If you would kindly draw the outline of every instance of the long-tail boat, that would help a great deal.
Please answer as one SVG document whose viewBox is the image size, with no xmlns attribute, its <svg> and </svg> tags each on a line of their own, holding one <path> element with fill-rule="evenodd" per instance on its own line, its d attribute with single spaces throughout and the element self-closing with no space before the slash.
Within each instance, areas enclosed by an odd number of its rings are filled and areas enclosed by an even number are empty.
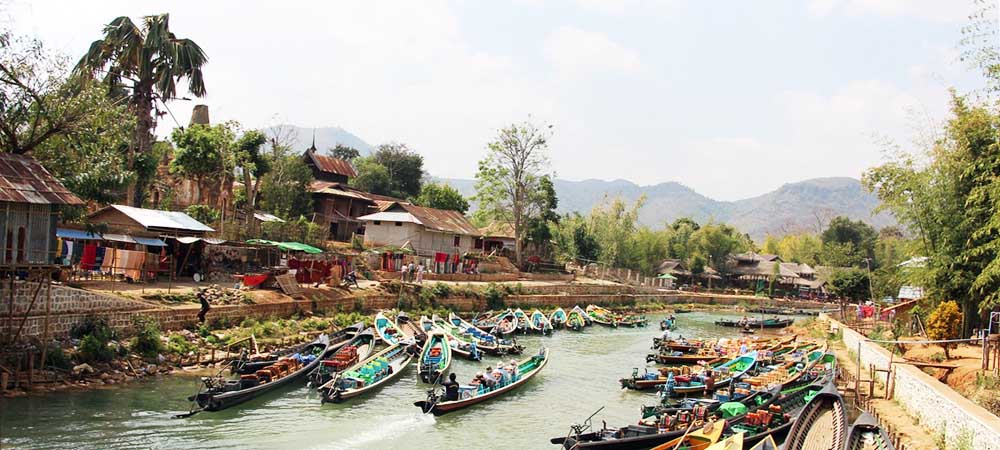
<svg viewBox="0 0 1000 450">
<path fill-rule="evenodd" d="M 347 369 L 341 372 L 334 378 L 320 388 L 323 395 L 322 401 L 338 403 L 367 393 L 387 384 L 400 376 L 413 359 L 413 355 L 409 350 L 410 344 L 401 342 L 392 345 Z"/>
<path fill-rule="evenodd" d="M 829 383 L 809 401 L 792 425 L 782 448 L 788 450 L 803 450 L 817 448 L 843 449 L 847 439 L 847 414 L 843 399 L 833 383 Z"/>
<path fill-rule="evenodd" d="M 723 319 L 715 321 L 715 325 L 727 327 L 732 327 L 756 329 L 761 328 L 783 328 L 791 325 L 795 320 L 791 318 L 779 319 L 774 318 L 772 319 L 766 319 L 762 321 L 758 319 L 742 320 L 735 320 Z"/>
<path fill-rule="evenodd" d="M 776 443 L 773 436 L 769 435 L 767 437 L 751 447 L 749 450 L 779 450 L 780 448 Z M 739 436 L 741 444 L 739 448 L 743 448 L 742 444 L 742 440 L 745 433 L 741 432 L 732 436 L 735 437 Z"/>
<path fill-rule="evenodd" d="M 432 413 L 436 415 L 441 415 L 487 401 L 505 394 L 523 385 L 542 370 L 549 361 L 549 350 L 543 347 L 535 354 L 521 361 L 517 365 L 516 371 L 505 384 L 500 384 L 489 389 L 485 384 L 462 386 L 459 390 L 459 398 L 455 400 L 448 400 L 438 393 L 435 389 L 431 389 L 426 400 L 418 401 L 413 404 L 421 408 L 424 413 Z"/>
<path fill-rule="evenodd" d="M 435 330 L 442 332 L 446 337 L 451 348 L 451 352 L 454 357 L 459 357 L 467 360 L 476 361 L 481 360 L 484 350 L 480 348 L 473 339 L 459 331 L 446 320 L 445 320 L 434 314 L 433 318 L 429 318 L 422 316 L 420 321 L 421 327 L 429 333 Z"/>
<path fill-rule="evenodd" d="M 231 362 L 229 366 L 231 373 L 238 374 L 253 374 L 258 370 L 268 366 L 280 359 L 297 353 L 301 353 L 307 347 L 312 345 L 312 342 L 307 342 L 278 350 L 260 354 L 255 354 L 241 353 L 240 357 L 236 360 Z M 340 329 L 333 333 L 328 335 L 331 344 L 337 348 L 342 344 L 346 342 L 366 328 L 364 322 L 359 322 Z"/>
<path fill-rule="evenodd" d="M 372 328 L 368 328 L 356 335 L 344 345 L 334 352 L 327 355 L 322 361 L 308 376 L 310 385 L 317 388 L 332 379 L 339 371 L 343 370 L 368 357 L 375 348 L 377 339 Z"/>
<path fill-rule="evenodd" d="M 744 433 L 737 433 L 710 446 L 705 450 L 743 450 L 743 439 Z"/>
<path fill-rule="evenodd" d="M 519 326 L 519 321 L 513 310 L 508 309 L 498 314 L 490 316 L 480 316 L 473 321 L 474 325 L 481 330 L 500 336 L 506 336 L 516 331 Z"/>
<path fill-rule="evenodd" d="M 756 363 L 758 352 L 754 351 L 735 358 L 713 369 L 713 373 L 717 373 L 719 377 L 714 383 L 714 387 L 721 387 L 733 380 L 738 379 L 752 369 Z M 691 377 L 686 380 L 679 380 L 677 385 L 670 386 L 669 380 L 665 385 L 667 388 L 667 393 L 671 396 L 684 396 L 694 393 L 707 392 L 710 388 L 699 378 Z M 675 382 L 679 377 L 675 377 Z"/>
<path fill-rule="evenodd" d="M 531 331 L 533 331 L 528 316 L 521 308 L 518 308 L 513 311 L 514 315 L 517 319 L 517 323 L 516 330 L 520 333 L 525 334 Z"/>
<path fill-rule="evenodd" d="M 731 422 L 726 435 L 733 433 L 744 432 L 744 447 L 751 447 L 771 436 L 778 442 L 784 441 L 793 425 L 800 419 L 806 405 L 821 391 L 830 389 L 831 383 L 825 385 L 813 384 L 804 389 L 788 394 L 783 394 L 779 400 L 767 407 L 756 407 L 742 416 L 739 420 Z M 834 385 L 832 393 L 837 391 Z M 788 448 L 786 440 L 784 448 Z"/>
<path fill-rule="evenodd" d="M 577 306 L 571 310 L 568 314 L 566 325 L 568 328 L 574 331 L 582 331 L 585 326 L 586 326 L 588 321 L 585 312 Z"/>
<path fill-rule="evenodd" d="M 554 329 L 558 329 L 562 328 L 566 325 L 567 319 L 567 315 L 565 311 L 560 307 L 551 313 L 549 317 L 549 321 Z"/>
<path fill-rule="evenodd" d="M 221 376 L 201 378 L 206 389 L 188 399 L 197 403 L 199 410 L 210 411 L 219 411 L 244 402 L 284 386 L 288 386 L 300 380 L 317 366 L 325 355 L 332 349 L 328 335 L 321 335 L 317 340 L 303 347 L 297 353 L 282 357 L 265 366 L 259 368 L 253 373 L 242 374 L 237 380 L 226 380 Z M 343 345 L 344 340 L 337 345 Z"/>
<path fill-rule="evenodd" d="M 866 412 L 862 412 L 849 429 L 845 450 L 896 450 L 888 435 L 875 418 L 870 414 Z"/>
<path fill-rule="evenodd" d="M 427 335 L 420 326 L 419 321 L 415 321 L 404 312 L 400 312 L 397 316 L 395 322 L 396 327 L 406 338 L 415 340 L 416 342 L 421 343 L 426 339 Z"/>
<path fill-rule="evenodd" d="M 600 325 L 614 328 L 618 328 L 618 317 L 610 311 L 604 308 L 591 304 L 586 307 L 586 312 L 591 321 Z"/>
<path fill-rule="evenodd" d="M 486 352 L 492 355 L 519 354 L 523 351 L 523 347 L 510 340 L 499 337 L 482 330 L 453 313 L 449 313 L 449 322 L 461 332 L 476 340 L 477 346 Z"/>
<path fill-rule="evenodd" d="M 528 323 L 532 330 L 534 332 L 546 335 L 551 334 L 553 330 L 553 327 L 546 315 L 536 308 L 529 317 Z"/>
<path fill-rule="evenodd" d="M 451 363 L 451 356 L 452 350 L 449 344 L 447 335 L 443 331 L 439 330 L 435 327 L 427 333 L 427 338 L 420 354 L 418 365 L 418 375 L 423 382 L 428 383 L 436 384 L 442 380 L 442 376 L 444 375 Z"/>
<path fill-rule="evenodd" d="M 739 414 L 726 417 L 726 413 L 717 411 L 721 404 L 717 403 L 700 409 L 694 408 L 677 409 L 664 412 L 656 418 L 644 419 L 640 423 L 619 428 L 604 428 L 592 432 L 582 433 L 573 432 L 568 436 L 549 439 L 552 444 L 560 444 L 566 449 L 637 450 L 648 449 L 672 440 L 682 435 L 692 422 L 696 424 L 715 418 L 725 419 L 726 424 L 740 420 L 743 416 Z M 781 396 L 778 389 L 769 392 L 753 394 L 739 401 L 749 409 L 752 406 L 766 407 L 777 401 Z"/>
<path fill-rule="evenodd" d="M 643 315 L 628 314 L 619 318 L 617 323 L 621 326 L 630 327 L 634 328 L 637 327 L 644 327 L 648 325 L 648 319 Z"/>
<path fill-rule="evenodd" d="M 393 321 L 386 317 L 383 312 L 380 312 L 375 315 L 374 326 L 375 330 L 380 339 L 388 345 L 393 345 L 397 344 L 406 337 Z"/>
</svg>

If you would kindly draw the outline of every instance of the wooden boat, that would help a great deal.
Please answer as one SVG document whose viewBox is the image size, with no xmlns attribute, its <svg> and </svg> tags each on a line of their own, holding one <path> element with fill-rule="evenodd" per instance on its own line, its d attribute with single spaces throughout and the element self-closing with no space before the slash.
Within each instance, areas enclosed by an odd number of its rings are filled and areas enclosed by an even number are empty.
<svg viewBox="0 0 1000 450">
<path fill-rule="evenodd" d="M 717 387 L 721 387 L 727 384 L 732 379 L 738 379 L 752 369 L 756 363 L 758 352 L 754 351 L 734 358 L 728 362 L 717 367 L 712 371 L 718 373 L 718 378 L 714 384 Z M 694 393 L 705 392 L 708 388 L 701 380 L 692 377 L 687 381 L 680 381 L 685 384 L 679 384 L 671 386 L 668 381 L 665 385 L 667 390 L 667 394 L 671 396 L 682 396 Z"/>
<path fill-rule="evenodd" d="M 586 312 L 591 321 L 600 325 L 614 328 L 618 328 L 618 320 L 617 316 L 607 309 L 592 304 L 587 306 Z"/>
<path fill-rule="evenodd" d="M 517 323 L 516 330 L 523 334 L 533 331 L 527 315 L 521 308 L 514 309 L 514 315 L 517 319 Z"/>
<path fill-rule="evenodd" d="M 747 344 L 747 350 L 777 350 L 785 346 L 789 346 L 798 336 L 790 335 L 786 337 L 769 339 L 759 339 L 745 338 L 738 340 L 728 341 L 720 340 L 714 344 L 703 342 L 699 350 L 704 353 L 692 355 L 677 354 L 679 350 L 673 351 L 674 354 L 666 354 L 662 352 L 647 354 L 647 362 L 656 362 L 662 364 L 695 364 L 701 361 L 709 361 L 737 351 L 743 344 Z M 717 344 L 722 350 L 722 355 L 714 353 L 714 348 Z M 654 338 L 654 343 L 659 343 L 660 339 Z M 707 353 L 710 349 L 713 353 Z"/>
<path fill-rule="evenodd" d="M 446 334 L 435 327 L 428 333 L 427 338 L 421 352 L 418 364 L 418 375 L 423 382 L 428 383 L 436 384 L 441 381 L 451 363 L 451 348 Z"/>
<path fill-rule="evenodd" d="M 531 329 L 535 332 L 547 335 L 552 333 L 553 327 L 546 315 L 536 308 L 530 316 L 528 322 Z"/>
<path fill-rule="evenodd" d="M 652 450 L 674 450 L 679 448 L 683 448 L 691 450 L 703 450 L 709 447 L 718 441 L 721 436 L 725 423 L 708 422 L 702 428 L 655 447 Z"/>
<path fill-rule="evenodd" d="M 682 435 L 690 422 L 682 422 L 679 413 L 681 408 L 663 412 L 664 415 L 653 419 L 652 423 L 669 420 L 681 428 L 668 428 L 659 423 L 655 426 L 649 425 L 649 421 L 645 419 L 638 424 L 617 428 L 607 428 L 587 433 L 574 434 L 550 439 L 551 444 L 560 444 L 566 449 L 636 450 L 648 449 L 672 440 Z M 781 397 L 779 391 L 777 389 L 764 393 L 755 393 L 739 401 L 749 408 L 753 405 L 757 405 L 760 397 L 760 408 L 766 408 L 775 403 Z M 720 407 L 717 403 L 704 409 L 707 419 L 709 414 L 717 418 L 721 415 L 713 409 Z M 725 418 L 726 424 L 741 420 L 744 416 L 739 415 Z M 694 413 L 690 407 L 686 409 L 689 418 L 696 420 L 699 413 Z"/>
<path fill-rule="evenodd" d="M 427 335 L 423 330 L 418 322 L 414 322 L 408 315 L 401 311 L 397 316 L 395 322 L 396 328 L 408 339 L 414 340 L 419 343 L 423 343 L 426 339 Z"/>
<path fill-rule="evenodd" d="M 743 439 L 744 433 L 737 433 L 710 446 L 705 450 L 743 450 Z"/>
<path fill-rule="evenodd" d="M 413 359 L 413 355 L 409 350 L 409 344 L 397 343 L 338 373 L 336 377 L 324 385 L 319 389 L 323 394 L 322 401 L 338 403 L 367 393 L 387 384 L 400 376 Z"/>
<path fill-rule="evenodd" d="M 884 430 L 873 416 L 866 412 L 862 412 L 850 428 L 848 434 L 845 450 L 896 450 L 889 437 Z"/>
<path fill-rule="evenodd" d="M 753 319 L 745 321 L 737 320 L 718 320 L 714 323 L 719 326 L 730 327 L 737 327 L 741 328 L 748 327 L 752 329 L 767 328 L 783 328 L 791 325 L 795 320 L 791 318 L 784 319 L 766 319 L 762 321 L 758 319 Z"/>
<path fill-rule="evenodd" d="M 703 341 L 683 341 L 671 339 L 665 341 L 659 337 L 654 337 L 652 349 L 662 349 L 672 351 L 678 351 L 684 353 L 694 353 L 702 348 L 711 347 L 711 344 Z"/>
<path fill-rule="evenodd" d="M 847 414 L 843 399 L 833 383 L 829 383 L 809 401 L 791 427 L 783 446 L 787 450 L 826 449 L 843 449 L 846 443 L 847 429 Z"/>
<path fill-rule="evenodd" d="M 402 339 L 405 339 L 405 335 L 399 330 L 395 323 L 386 317 L 383 312 L 380 312 L 375 315 L 374 326 L 375 330 L 380 339 L 388 345 L 392 346 L 393 345 L 399 344 Z"/>
<path fill-rule="evenodd" d="M 459 399 L 451 401 L 446 400 L 434 390 L 430 391 L 426 400 L 415 402 L 414 405 L 421 408 L 424 413 L 432 413 L 436 415 L 441 415 L 493 399 L 522 386 L 543 369 L 549 360 L 549 350 L 543 347 L 535 354 L 517 363 L 517 373 L 510 382 L 501 386 L 489 389 L 484 386 L 463 386 L 460 390 Z"/>
<path fill-rule="evenodd" d="M 314 387 L 318 387 L 324 384 L 334 377 L 338 372 L 351 366 L 359 361 L 367 358 L 375 348 L 377 338 L 372 328 L 368 328 L 354 336 L 351 340 L 334 352 L 327 355 L 322 361 L 308 376 L 309 384 Z"/>
<path fill-rule="evenodd" d="M 242 374 L 237 380 L 225 380 L 222 376 L 201 378 L 206 389 L 188 399 L 197 403 L 199 410 L 210 411 L 219 411 L 247 401 L 284 386 L 292 385 L 316 368 L 327 353 L 333 350 L 328 335 L 321 335 L 318 339 L 302 348 L 298 353 L 282 357 L 268 365 L 258 368 L 255 373 Z M 346 340 L 337 344 L 343 345 Z"/>
<path fill-rule="evenodd" d="M 640 327 L 644 327 L 648 325 L 648 321 L 646 317 L 642 315 L 633 315 L 629 314 L 618 318 L 618 322 L 619 326 L 631 327 L 633 328 Z"/>
<path fill-rule="evenodd" d="M 484 351 L 476 343 L 472 338 L 462 333 L 445 320 L 434 314 L 433 319 L 427 319 L 425 315 L 421 317 L 421 327 L 429 332 L 436 330 L 442 332 L 447 338 L 453 357 L 457 357 L 473 361 L 480 361 Z"/>
<path fill-rule="evenodd" d="M 710 364 L 720 359 L 724 359 L 725 355 L 710 353 L 712 354 L 705 353 L 693 354 L 673 355 L 661 353 L 647 354 L 647 362 L 655 362 L 661 364 L 669 364 L 688 365 L 704 363 Z"/>
<path fill-rule="evenodd" d="M 828 388 L 823 385 L 814 384 L 790 394 L 784 394 L 776 402 L 766 407 L 754 407 L 738 420 L 730 422 L 730 426 L 726 435 L 741 432 L 746 433 L 744 437 L 744 447 L 749 448 L 772 436 L 776 442 L 784 441 L 792 426 L 799 418 L 810 398 L 823 390 Z"/>
<path fill-rule="evenodd" d="M 563 328 L 567 321 L 567 315 L 565 311 L 560 307 L 551 313 L 549 317 L 549 321 L 553 328 L 556 329 Z"/>
<path fill-rule="evenodd" d="M 771 386 L 782 385 L 793 383 L 809 371 L 826 354 L 827 344 L 824 342 L 821 348 L 814 350 L 816 344 L 804 344 L 795 349 L 796 353 L 802 352 L 801 356 L 787 359 L 778 363 L 767 366 L 758 371 L 757 375 L 742 380 L 747 383 L 754 389 L 763 389 Z"/>
<path fill-rule="evenodd" d="M 479 329 L 498 336 L 506 336 L 517 330 L 519 325 L 518 320 L 513 310 L 509 309 L 499 314 L 491 316 L 481 315 L 472 322 Z"/>
<path fill-rule="evenodd" d="M 674 312 L 676 314 L 681 314 L 690 313 L 693 311 L 689 309 L 675 309 Z"/>
<path fill-rule="evenodd" d="M 492 355 L 520 354 L 523 349 L 523 347 L 511 341 L 492 335 L 465 321 L 460 316 L 450 312 L 448 321 L 464 335 L 468 336 L 470 339 L 474 339 L 478 348 Z"/>
<path fill-rule="evenodd" d="M 582 331 L 587 324 L 587 317 L 583 310 L 577 306 L 569 312 L 567 319 L 566 326 L 570 329 L 574 331 Z"/>
<path fill-rule="evenodd" d="M 236 374 L 252 374 L 261 369 L 271 365 L 280 359 L 297 353 L 301 353 L 307 347 L 311 346 L 312 342 L 307 342 L 280 350 L 261 354 L 251 355 L 241 354 L 237 360 L 231 362 L 229 368 L 231 373 Z M 329 335 L 328 338 L 333 346 L 339 348 L 341 344 L 346 342 L 366 328 L 364 322 L 359 322 L 343 328 Z"/>
</svg>

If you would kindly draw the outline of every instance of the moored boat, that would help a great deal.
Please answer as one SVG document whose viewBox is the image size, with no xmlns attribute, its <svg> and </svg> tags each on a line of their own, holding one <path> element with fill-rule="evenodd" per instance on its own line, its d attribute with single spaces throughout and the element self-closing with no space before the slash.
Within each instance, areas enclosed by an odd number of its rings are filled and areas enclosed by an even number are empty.
<svg viewBox="0 0 1000 450">
<path fill-rule="evenodd" d="M 512 312 L 517 320 L 516 330 L 520 333 L 525 334 L 533 330 L 533 328 L 526 313 L 519 307 Z"/>
<path fill-rule="evenodd" d="M 896 450 L 889 437 L 876 419 L 870 414 L 866 412 L 862 412 L 849 429 L 845 450 Z"/>
<path fill-rule="evenodd" d="M 582 331 L 587 324 L 587 317 L 584 311 L 577 306 L 568 313 L 566 327 L 574 331 Z"/>
<path fill-rule="evenodd" d="M 586 312 L 591 321 L 600 325 L 614 328 L 618 328 L 618 316 L 604 308 L 591 304 L 586 307 Z"/>
<path fill-rule="evenodd" d="M 428 334 L 424 345 L 422 349 L 418 363 L 418 375 L 424 383 L 438 384 L 451 364 L 452 350 L 445 333 L 433 327 Z"/>
<path fill-rule="evenodd" d="M 847 432 L 847 414 L 843 399 L 837 390 L 835 384 L 829 383 L 813 397 L 803 409 L 791 427 L 783 446 L 787 450 L 801 450 L 817 448 L 844 449 Z"/>
<path fill-rule="evenodd" d="M 475 340 L 478 348 L 492 355 L 520 354 L 523 349 L 523 347 L 513 342 L 491 334 L 464 320 L 454 313 L 449 313 L 449 322 L 462 333 Z"/>
<path fill-rule="evenodd" d="M 558 329 L 562 328 L 566 325 L 567 319 L 567 315 L 565 311 L 560 307 L 559 307 L 550 314 L 549 319 L 550 323 L 554 329 Z"/>
<path fill-rule="evenodd" d="M 547 335 L 552 333 L 553 328 L 547 316 L 539 310 L 535 309 L 530 316 L 528 321 L 533 331 L 539 333 Z"/>
<path fill-rule="evenodd" d="M 230 363 L 230 371 L 234 374 L 253 374 L 258 370 L 272 364 L 280 359 L 297 353 L 301 353 L 305 348 L 312 345 L 312 342 L 307 342 L 278 350 L 261 354 L 241 354 L 238 359 Z M 333 333 L 327 336 L 332 346 L 339 348 L 341 344 L 345 343 L 366 328 L 364 322 L 359 322 L 340 329 Z"/>
<path fill-rule="evenodd" d="M 717 376 L 711 386 L 706 384 L 706 380 L 703 376 L 697 377 L 693 376 L 686 379 L 677 380 L 682 377 L 674 377 L 675 384 L 671 385 L 669 378 L 665 385 L 667 394 L 671 396 L 680 396 L 703 392 L 711 392 L 714 387 L 720 387 L 728 383 L 732 380 L 739 379 L 751 369 L 753 368 L 756 363 L 758 352 L 754 351 L 743 355 L 738 356 L 727 362 L 711 370 L 713 377 Z"/>
<path fill-rule="evenodd" d="M 782 319 L 774 318 L 762 320 L 757 319 L 741 320 L 729 320 L 727 319 L 715 321 L 715 325 L 727 327 L 734 327 L 755 329 L 764 328 L 783 328 L 791 325 L 795 320 L 791 318 Z"/>
<path fill-rule="evenodd" d="M 490 388 L 484 384 L 460 386 L 459 397 L 453 400 L 449 400 L 435 390 L 429 391 L 427 399 L 413 403 L 414 405 L 421 408 L 424 413 L 432 413 L 436 415 L 441 415 L 487 401 L 505 394 L 523 385 L 542 370 L 549 361 L 549 350 L 543 347 L 535 354 L 517 363 L 516 371 L 506 375 L 510 379 L 503 380 L 494 387 Z"/>
<path fill-rule="evenodd" d="M 312 371 L 308 375 L 310 385 L 317 388 L 332 379 L 339 371 L 343 370 L 368 357 L 375 348 L 377 339 L 373 328 L 369 328 L 356 335 L 342 347 L 324 357 L 320 364 Z"/>
<path fill-rule="evenodd" d="M 738 433 L 715 443 L 708 447 L 706 450 L 743 450 L 743 439 L 744 433 Z"/>
<path fill-rule="evenodd" d="M 703 427 L 655 447 L 651 450 L 672 450 L 682 448 L 690 450 L 704 450 L 718 441 L 726 424 L 709 421 Z"/>
<path fill-rule="evenodd" d="M 222 376 L 201 378 L 206 389 L 189 398 L 189 400 L 196 402 L 200 410 L 209 411 L 219 411 L 247 401 L 284 386 L 293 385 L 318 366 L 324 356 L 332 349 L 328 335 L 321 335 L 317 340 L 306 345 L 294 354 L 282 357 L 265 366 L 259 368 L 253 373 L 241 374 L 238 380 L 225 380 Z M 347 341 L 342 341 L 337 345 L 342 345 Z"/>
<path fill-rule="evenodd" d="M 417 321 L 412 320 L 406 313 L 401 311 L 397 316 L 395 322 L 396 327 L 402 334 L 405 338 L 414 340 L 419 343 L 423 343 L 427 336 L 423 329 L 421 328 L 421 324 Z"/>
<path fill-rule="evenodd" d="M 413 359 L 413 355 L 409 350 L 410 345 L 402 342 L 390 346 L 362 361 L 341 372 L 334 378 L 320 388 L 323 395 L 322 401 L 339 403 L 372 391 L 392 381 L 400 376 Z"/>
<path fill-rule="evenodd" d="M 405 339 L 405 335 L 400 331 L 394 322 L 386 317 L 382 311 L 376 314 L 374 321 L 374 327 L 376 332 L 380 339 L 388 345 L 394 345 L 399 344 L 402 339 Z"/>
</svg>

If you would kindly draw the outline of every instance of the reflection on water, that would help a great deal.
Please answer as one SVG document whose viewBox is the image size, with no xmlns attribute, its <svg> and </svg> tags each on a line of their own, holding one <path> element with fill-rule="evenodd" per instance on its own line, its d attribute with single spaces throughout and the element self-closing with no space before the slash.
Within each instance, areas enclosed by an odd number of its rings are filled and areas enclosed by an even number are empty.
<svg viewBox="0 0 1000 450">
<path fill-rule="evenodd" d="M 427 385 L 421 384 L 412 365 L 402 378 L 372 395 L 343 404 L 320 404 L 319 396 L 305 387 L 290 388 L 218 413 L 202 413 L 186 419 L 171 419 L 172 415 L 190 408 L 185 399 L 197 389 L 196 378 L 174 377 L 117 388 L 80 392 L 65 392 L 30 398 L 0 399 L 0 436 L 4 447 L 49 449 L 64 448 L 136 448 L 189 449 L 193 448 L 326 449 L 465 448 L 557 449 L 547 440 L 567 433 L 569 425 L 581 421 L 602 406 L 606 408 L 594 420 L 616 425 L 636 422 L 642 403 L 653 404 L 655 394 L 621 390 L 617 380 L 630 374 L 633 367 L 642 367 L 653 336 L 660 334 L 656 321 L 663 316 L 651 315 L 648 328 L 614 330 L 590 326 L 583 332 L 558 331 L 551 337 L 528 336 L 517 339 L 532 353 L 542 344 L 551 348 L 550 362 L 544 370 L 524 386 L 504 397 L 441 417 L 423 415 L 413 402 L 425 398 Z M 708 338 L 732 334 L 734 330 L 714 326 L 711 321 L 720 314 L 694 313 L 679 315 L 677 334 L 690 338 Z M 480 364 L 456 360 L 451 369 L 466 381 L 482 368 L 498 361 L 490 356 Z"/>
</svg>

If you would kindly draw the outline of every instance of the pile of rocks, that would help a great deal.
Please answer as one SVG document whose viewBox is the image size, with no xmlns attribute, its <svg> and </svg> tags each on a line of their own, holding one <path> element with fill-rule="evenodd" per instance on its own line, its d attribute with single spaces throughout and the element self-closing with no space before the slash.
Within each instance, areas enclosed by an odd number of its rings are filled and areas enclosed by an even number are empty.
<svg viewBox="0 0 1000 450">
<path fill-rule="evenodd" d="M 252 298 L 244 292 L 237 289 L 223 288 L 216 284 L 201 288 L 209 303 L 218 305 L 241 304 L 254 304 Z"/>
</svg>

